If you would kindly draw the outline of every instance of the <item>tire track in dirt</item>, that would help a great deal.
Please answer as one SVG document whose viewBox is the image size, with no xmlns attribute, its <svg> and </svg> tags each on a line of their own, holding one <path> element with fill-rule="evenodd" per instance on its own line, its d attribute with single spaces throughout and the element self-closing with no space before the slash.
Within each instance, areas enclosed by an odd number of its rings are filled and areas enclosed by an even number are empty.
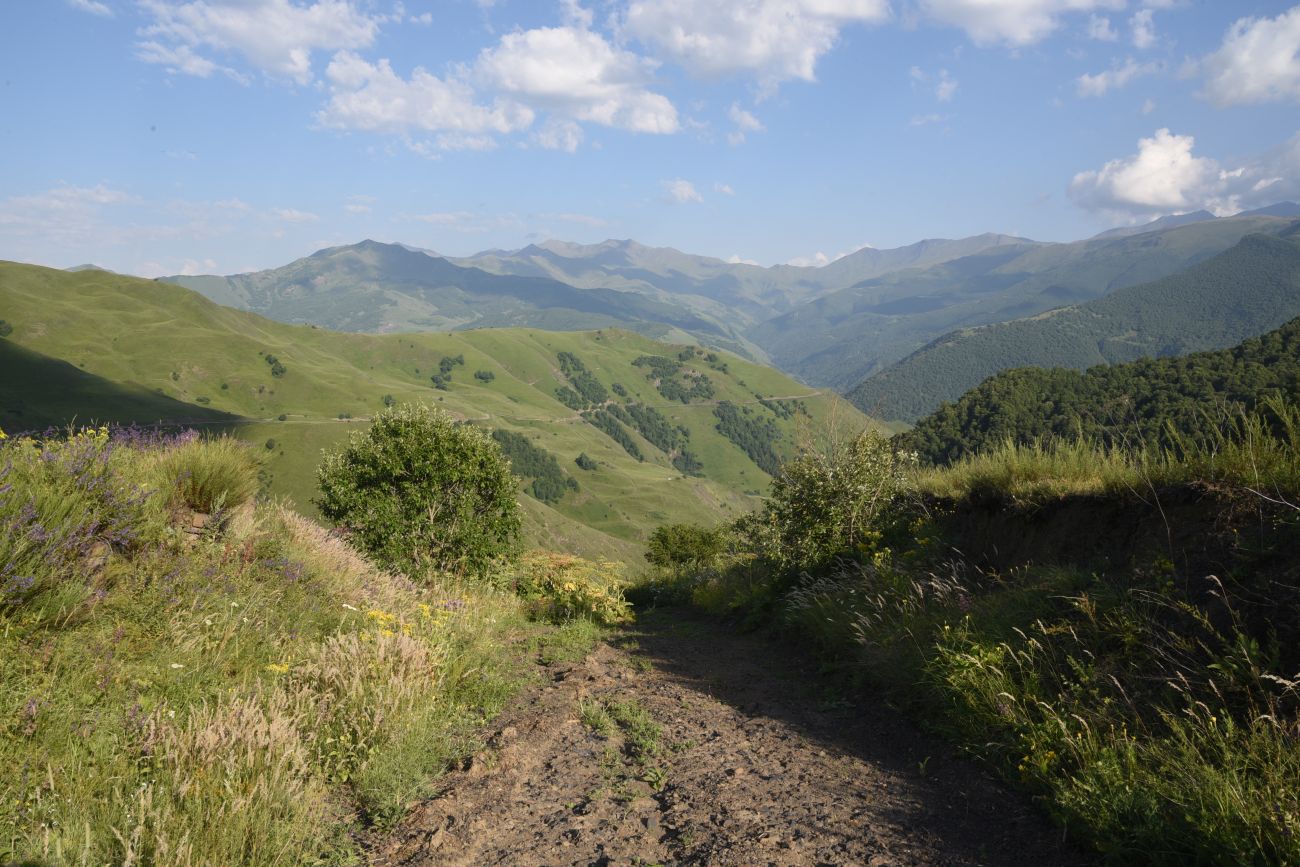
<svg viewBox="0 0 1300 867">
<path fill-rule="evenodd" d="M 828 692 L 811 659 L 796 650 L 732 630 L 686 611 L 654 612 L 582 662 L 549 666 L 545 683 L 532 689 L 494 723 L 487 748 L 445 779 L 441 795 L 418 805 L 396 830 L 370 848 L 374 865 L 634 865 L 667 864 L 770 865 L 954 865 L 1084 865 L 1093 860 L 1062 843 L 1061 834 L 1019 797 L 866 694 L 852 702 Z M 583 710 L 614 703 L 644 710 L 661 728 L 654 755 L 637 757 L 618 726 L 603 734 L 583 722 Z"/>
</svg>

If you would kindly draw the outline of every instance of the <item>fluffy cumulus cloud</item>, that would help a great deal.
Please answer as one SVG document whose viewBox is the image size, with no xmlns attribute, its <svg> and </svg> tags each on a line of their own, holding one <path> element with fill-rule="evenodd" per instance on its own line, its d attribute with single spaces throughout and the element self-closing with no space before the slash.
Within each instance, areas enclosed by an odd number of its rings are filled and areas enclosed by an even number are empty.
<svg viewBox="0 0 1300 867">
<path fill-rule="evenodd" d="M 1140 139 L 1137 154 L 1107 162 L 1101 169 L 1077 173 L 1070 186 L 1070 195 L 1079 205 L 1115 217 L 1138 221 L 1165 215 L 1205 209 L 1221 216 L 1300 195 L 1300 134 L 1270 152 L 1228 168 L 1213 158 L 1194 155 L 1195 139 L 1189 135 L 1178 135 L 1161 128 L 1152 137 Z"/>
<path fill-rule="evenodd" d="M 408 80 L 397 74 L 386 59 L 371 63 L 353 53 L 344 51 L 336 55 L 326 70 L 330 93 L 329 101 L 318 115 L 318 121 L 325 127 L 393 133 L 432 132 L 478 136 L 487 133 L 505 133 L 525 129 L 533 123 L 534 115 L 529 108 L 507 101 L 498 101 L 490 106 L 477 103 L 473 88 L 463 79 L 452 77 L 442 78 L 417 67 Z M 450 137 L 443 144 L 454 145 L 458 142 Z"/>
<path fill-rule="evenodd" d="M 305 85 L 313 80 L 312 61 L 313 52 L 364 48 L 373 44 L 379 29 L 379 19 L 365 12 L 350 0 L 318 0 L 303 4 L 282 0 L 194 0 L 185 3 L 174 0 L 140 0 L 141 9 L 152 22 L 140 31 L 142 37 L 137 56 L 146 61 L 160 63 L 175 71 L 205 77 L 220 67 L 211 55 L 238 56 L 257 70 Z"/>
<path fill-rule="evenodd" d="M 1124 64 L 1115 66 L 1110 69 L 1099 73 L 1081 75 L 1076 81 L 1076 89 L 1079 97 L 1100 97 L 1109 91 L 1122 88 L 1137 78 L 1157 72 L 1161 67 L 1156 63 L 1139 63 L 1130 57 Z"/>
<path fill-rule="evenodd" d="M 1242 18 L 1231 25 L 1219 49 L 1199 62 L 1205 78 L 1204 96 L 1218 106 L 1292 100 L 1300 100 L 1300 5 L 1273 18 Z"/>
<path fill-rule="evenodd" d="M 703 202 L 703 198 L 691 182 L 683 179 L 675 179 L 662 182 L 663 187 L 670 201 L 678 204 L 699 203 Z"/>
<path fill-rule="evenodd" d="M 678 114 L 670 99 L 646 88 L 655 70 L 654 62 L 613 45 L 601 35 L 583 27 L 567 26 L 535 29 L 507 34 L 496 47 L 485 50 L 475 62 L 474 78 L 486 88 L 525 104 L 583 121 L 645 133 L 675 133 L 679 128 Z"/>
<path fill-rule="evenodd" d="M 814 80 L 817 59 L 833 47 L 843 26 L 856 22 L 880 22 L 890 15 L 888 0 L 715 0 L 706 4 L 690 0 L 632 0 L 621 18 L 620 29 L 624 35 L 638 40 L 697 75 L 708 77 L 735 74 L 755 74 L 766 87 L 790 79 Z"/>
<path fill-rule="evenodd" d="M 1108 9 L 1119 10 L 1126 6 L 1126 0 L 920 0 L 921 11 L 930 19 L 964 29 L 973 41 L 982 45 L 1003 43 L 1015 46 L 1028 45 L 1040 41 L 1058 28 L 1063 17 L 1070 13 L 1095 12 Z M 1095 29 L 1095 24 L 1090 20 L 1089 29 Z M 1106 23 L 1105 33 L 1109 34 L 1109 22 Z"/>
</svg>

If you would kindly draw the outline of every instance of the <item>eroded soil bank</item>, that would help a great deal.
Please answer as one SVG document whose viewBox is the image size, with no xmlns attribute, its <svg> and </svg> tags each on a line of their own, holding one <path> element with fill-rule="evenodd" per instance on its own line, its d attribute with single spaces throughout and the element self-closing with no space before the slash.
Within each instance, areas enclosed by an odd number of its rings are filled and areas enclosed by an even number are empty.
<svg viewBox="0 0 1300 867">
<path fill-rule="evenodd" d="M 810 659 L 759 637 L 741 635 L 683 610 L 652 613 L 582 661 L 549 666 L 545 683 L 530 690 L 494 723 L 487 747 L 467 767 L 446 777 L 441 795 L 419 805 L 396 830 L 371 848 L 376 865 L 616 865 L 661 864 L 811 865 L 1078 865 L 1090 863 L 1027 803 L 896 713 L 863 697 L 852 702 L 828 691 Z"/>
</svg>

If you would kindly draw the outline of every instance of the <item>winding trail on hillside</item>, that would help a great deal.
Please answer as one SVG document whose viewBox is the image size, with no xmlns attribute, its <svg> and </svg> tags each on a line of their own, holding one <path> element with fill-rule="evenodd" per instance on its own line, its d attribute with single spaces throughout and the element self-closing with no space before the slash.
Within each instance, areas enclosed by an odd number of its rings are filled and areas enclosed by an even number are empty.
<svg viewBox="0 0 1300 867">
<path fill-rule="evenodd" d="M 1030 865 L 1046 867 L 1092 864 L 1023 799 L 868 695 L 851 700 L 829 689 L 808 655 L 762 638 L 742 635 L 699 615 L 676 610 L 651 613 L 580 662 L 549 665 L 544 682 L 527 692 L 491 726 L 487 748 L 443 780 L 440 795 L 417 805 L 395 831 L 370 845 L 371 862 L 381 867 L 505 864 L 534 865 L 865 865 L 871 867 L 914 865 Z M 583 709 L 616 703 L 643 709 L 662 729 L 651 756 L 633 749 L 630 731 L 614 725 L 603 734 L 584 723 Z"/>
</svg>

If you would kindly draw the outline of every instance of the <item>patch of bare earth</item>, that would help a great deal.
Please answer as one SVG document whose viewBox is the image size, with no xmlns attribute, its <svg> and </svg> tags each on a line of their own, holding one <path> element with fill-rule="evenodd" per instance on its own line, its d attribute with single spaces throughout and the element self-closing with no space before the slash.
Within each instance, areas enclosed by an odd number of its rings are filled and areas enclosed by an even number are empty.
<svg viewBox="0 0 1300 867">
<path fill-rule="evenodd" d="M 371 848 L 375 865 L 620 865 L 655 864 L 779 865 L 1075 865 L 1091 863 L 1019 797 L 890 710 L 861 695 L 853 702 L 826 694 L 811 660 L 763 639 L 739 635 L 706 619 L 676 611 L 652 615 L 580 663 L 552 665 L 545 684 L 531 690 L 494 724 L 487 749 L 447 778 L 441 795 L 417 806 L 398 828 Z M 649 731 L 609 717 L 610 708 L 654 721 Z"/>
</svg>

